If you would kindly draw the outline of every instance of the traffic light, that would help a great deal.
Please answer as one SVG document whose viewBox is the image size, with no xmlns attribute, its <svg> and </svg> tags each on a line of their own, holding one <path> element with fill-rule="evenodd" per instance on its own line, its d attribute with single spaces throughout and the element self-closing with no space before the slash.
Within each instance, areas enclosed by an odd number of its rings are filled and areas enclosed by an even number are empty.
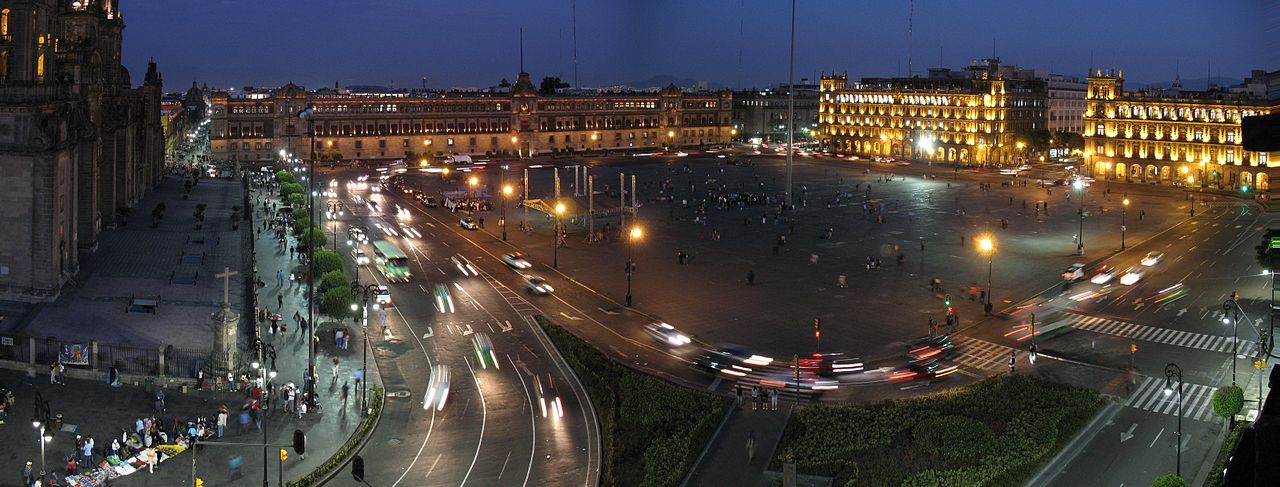
<svg viewBox="0 0 1280 487">
<path fill-rule="evenodd" d="M 952 298 L 950 294 L 946 294 L 944 298 L 944 303 L 948 308 L 948 312 L 950 312 L 950 307 L 952 302 Z"/>
<path fill-rule="evenodd" d="M 204 483 L 202 479 L 197 477 L 196 479 L 195 477 L 194 487 L 204 487 Z"/>
<path fill-rule="evenodd" d="M 814 321 L 814 331 L 815 337 L 820 337 L 821 331 L 821 323 L 820 318 L 815 318 Z"/>
<path fill-rule="evenodd" d="M 1136 353 L 1138 349 L 1136 343 L 1131 343 L 1130 350 L 1131 353 Z"/>
<path fill-rule="evenodd" d="M 305 434 L 300 430 L 295 430 L 293 434 L 293 447 L 296 452 L 300 455 L 305 454 L 305 450 L 306 442 Z"/>
<path fill-rule="evenodd" d="M 287 450 L 283 449 L 279 449 L 279 458 L 281 462 L 289 460 L 288 459 L 288 454 Z"/>
<path fill-rule="evenodd" d="M 351 471 L 353 479 L 357 482 L 364 482 L 364 461 L 362 457 L 357 455 L 353 458 Z"/>
</svg>

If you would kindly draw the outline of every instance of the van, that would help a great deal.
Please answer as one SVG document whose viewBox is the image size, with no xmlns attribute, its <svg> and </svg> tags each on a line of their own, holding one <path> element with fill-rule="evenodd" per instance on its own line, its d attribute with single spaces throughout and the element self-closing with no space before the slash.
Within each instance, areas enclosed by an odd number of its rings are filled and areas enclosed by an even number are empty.
<svg viewBox="0 0 1280 487">
<path fill-rule="evenodd" d="M 473 164 L 473 160 L 469 155 L 459 154 L 453 154 L 446 159 L 446 163 L 451 164 Z"/>
</svg>

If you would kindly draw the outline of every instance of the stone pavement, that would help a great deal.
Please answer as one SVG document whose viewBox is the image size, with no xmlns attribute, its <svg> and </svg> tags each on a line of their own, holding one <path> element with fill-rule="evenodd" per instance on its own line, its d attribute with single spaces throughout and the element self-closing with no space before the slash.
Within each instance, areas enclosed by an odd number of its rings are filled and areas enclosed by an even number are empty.
<svg viewBox="0 0 1280 487">
<path fill-rule="evenodd" d="M 86 343 L 94 339 L 101 343 L 159 350 L 166 345 L 204 355 L 212 350 L 212 325 L 208 316 L 221 306 L 223 282 L 213 276 L 227 267 L 239 272 L 247 256 L 243 234 L 232 229 L 232 206 L 244 205 L 241 180 L 201 178 L 184 201 L 183 177 L 167 174 L 159 185 L 133 208 L 128 225 L 101 234 L 97 251 L 83 260 L 81 271 L 54 303 L 28 307 L 25 313 L 0 320 L 0 334 L 52 336 L 64 341 Z M 124 312 L 132 295 L 161 297 L 156 313 Z M 246 309 L 244 287 L 232 285 L 230 299 L 233 309 Z M 151 228 L 151 211 L 160 203 L 167 205 L 159 227 Z M 197 203 L 207 205 L 202 229 L 197 229 L 194 214 Z M 149 374 L 147 370 L 132 370 L 129 363 L 120 364 L 124 373 Z M 194 282 L 180 282 L 185 277 L 194 278 Z"/>
</svg>

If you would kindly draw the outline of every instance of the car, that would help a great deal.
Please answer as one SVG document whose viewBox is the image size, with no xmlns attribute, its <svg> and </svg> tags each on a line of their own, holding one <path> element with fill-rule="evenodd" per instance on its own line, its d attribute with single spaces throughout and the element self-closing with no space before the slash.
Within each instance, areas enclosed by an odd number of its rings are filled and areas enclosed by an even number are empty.
<svg viewBox="0 0 1280 487">
<path fill-rule="evenodd" d="M 444 364 L 437 364 L 432 367 L 428 385 L 423 404 L 424 410 L 429 410 L 434 409 L 438 411 L 442 410 L 445 405 L 448 395 L 450 387 L 450 370 L 448 365 Z"/>
<path fill-rule="evenodd" d="M 369 255 L 362 251 L 359 247 L 353 246 L 351 253 L 354 261 L 357 266 L 362 266 L 370 264 L 370 260 Z"/>
<path fill-rule="evenodd" d="M 1105 265 L 1099 268 L 1097 273 L 1091 278 L 1091 282 L 1095 284 L 1106 284 L 1112 280 L 1116 274 L 1116 270 L 1113 266 Z"/>
<path fill-rule="evenodd" d="M 435 197 L 431 196 L 427 196 L 422 193 L 417 193 L 418 200 L 423 206 L 428 207 L 437 207 L 439 206 L 438 202 Z"/>
<path fill-rule="evenodd" d="M 554 292 L 554 288 L 548 284 L 547 284 L 545 280 L 536 276 L 526 274 L 522 276 L 526 289 L 530 294 L 543 295 L 548 295 Z"/>
<path fill-rule="evenodd" d="M 806 357 L 800 357 L 798 366 L 801 371 L 825 377 L 838 375 L 860 373 L 864 371 L 864 365 L 861 359 L 849 356 L 840 352 L 829 352 L 825 353 L 815 352 Z"/>
<path fill-rule="evenodd" d="M 736 345 L 723 345 L 709 351 L 710 353 L 731 359 L 744 364 L 759 366 L 767 366 L 774 362 L 772 358 L 754 354 L 748 351 L 743 347 Z"/>
<path fill-rule="evenodd" d="M 462 276 L 466 277 L 479 275 L 477 268 L 467 259 L 459 254 L 450 257 L 450 262 L 452 263 Z"/>
<path fill-rule="evenodd" d="M 461 219 L 459 222 L 460 227 L 464 229 L 471 230 L 477 230 L 480 228 L 474 218 L 468 216 Z"/>
<path fill-rule="evenodd" d="M 1086 265 L 1083 263 L 1074 263 L 1066 269 L 1062 274 L 1063 279 L 1070 282 L 1081 279 L 1085 277 L 1084 269 Z"/>
<path fill-rule="evenodd" d="M 940 335 L 942 336 L 926 337 L 917 340 L 911 344 L 906 355 L 912 360 L 920 360 L 934 358 L 938 358 L 951 355 L 955 353 L 955 344 L 948 335 Z"/>
<path fill-rule="evenodd" d="M 761 386 L 786 389 L 801 389 L 818 391 L 823 390 L 834 390 L 838 388 L 838 381 L 828 378 L 822 377 L 803 371 L 798 374 L 786 371 L 781 371 L 769 375 L 763 378 L 759 382 Z"/>
<path fill-rule="evenodd" d="M 1164 255 L 1162 252 L 1155 251 L 1151 251 L 1146 254 L 1141 261 L 1141 264 L 1145 266 L 1153 266 L 1159 263 L 1163 259 Z"/>
<path fill-rule="evenodd" d="M 364 228 L 356 227 L 347 228 L 347 236 L 352 238 L 351 240 L 359 242 L 365 242 L 369 241 L 369 235 L 366 234 Z"/>
<path fill-rule="evenodd" d="M 672 326 L 664 322 L 650 323 L 644 326 L 645 332 L 658 341 L 666 344 L 672 347 L 678 347 L 692 343 L 691 339 Z"/>
<path fill-rule="evenodd" d="M 712 353 L 705 353 L 697 356 L 694 361 L 694 365 L 700 368 L 718 375 L 721 374 L 732 377 L 743 377 L 752 372 L 751 368 L 740 364 L 736 359 Z"/>
<path fill-rule="evenodd" d="M 493 344 L 490 338 L 486 333 L 481 332 L 473 334 L 473 346 L 478 358 L 480 364 L 482 368 L 487 369 L 491 367 L 496 370 L 501 369 L 495 353 Z"/>
<path fill-rule="evenodd" d="M 958 371 L 958 366 L 951 364 L 945 364 L 936 359 L 921 360 L 914 361 L 904 367 L 899 368 L 890 373 L 889 380 L 893 381 L 919 379 L 937 379 L 954 373 Z"/>
<path fill-rule="evenodd" d="M 535 376 L 534 384 L 536 393 L 538 397 L 539 409 L 542 417 L 556 419 L 564 417 L 565 409 L 554 380 L 549 372 L 544 378 L 542 375 Z"/>
<path fill-rule="evenodd" d="M 514 252 L 512 253 L 503 255 L 501 258 L 503 262 L 513 269 L 527 269 L 533 266 L 527 259 L 525 255 L 521 252 Z"/>
<path fill-rule="evenodd" d="M 376 305 L 388 305 L 392 303 L 391 295 L 387 286 L 379 284 L 374 290 L 374 300 Z"/>
<path fill-rule="evenodd" d="M 434 296 L 436 303 L 435 303 L 438 310 L 443 313 L 450 313 L 456 311 L 451 295 L 447 286 L 443 284 L 436 284 L 434 287 Z"/>
<path fill-rule="evenodd" d="M 1143 278 L 1144 271 L 1141 267 L 1133 267 L 1126 270 L 1124 274 L 1120 278 L 1120 283 L 1123 285 L 1131 285 L 1135 284 Z"/>
</svg>

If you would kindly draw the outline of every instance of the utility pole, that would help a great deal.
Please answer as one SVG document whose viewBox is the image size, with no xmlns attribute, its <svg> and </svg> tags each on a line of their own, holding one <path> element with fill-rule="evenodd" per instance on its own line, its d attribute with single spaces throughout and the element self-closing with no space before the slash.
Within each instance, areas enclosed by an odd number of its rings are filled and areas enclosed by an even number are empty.
<svg viewBox="0 0 1280 487">
<path fill-rule="evenodd" d="M 796 0 L 792 0 L 790 32 L 790 51 L 788 93 L 788 115 L 787 146 L 785 203 L 789 210 L 793 205 L 792 187 L 793 183 L 794 133 L 794 99 L 795 95 L 794 82 L 795 23 L 796 11 Z"/>
</svg>

